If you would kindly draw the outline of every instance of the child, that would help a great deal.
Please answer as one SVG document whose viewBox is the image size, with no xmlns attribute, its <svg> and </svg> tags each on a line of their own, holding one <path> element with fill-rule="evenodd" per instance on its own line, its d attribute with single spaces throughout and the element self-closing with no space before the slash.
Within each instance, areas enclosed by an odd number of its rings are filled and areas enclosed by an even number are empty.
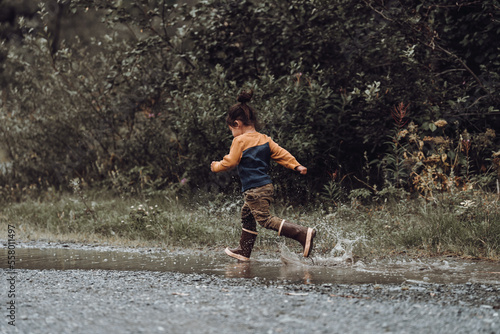
<svg viewBox="0 0 500 334">
<path fill-rule="evenodd" d="M 299 164 L 295 158 L 287 151 L 279 146 L 269 137 L 256 131 L 257 119 L 255 110 L 246 103 L 252 99 L 253 91 L 240 93 L 237 99 L 238 103 L 234 105 L 229 109 L 226 121 L 234 137 L 229 153 L 220 162 L 212 161 L 211 170 L 216 173 L 229 170 L 237 166 L 245 201 L 241 211 L 242 225 L 242 232 L 239 247 L 232 249 L 226 248 L 225 252 L 230 256 L 242 261 L 248 261 L 257 235 L 256 221 L 265 228 L 277 231 L 279 235 L 291 238 L 300 242 L 304 249 L 303 256 L 308 257 L 312 251 L 314 238 L 316 233 L 314 229 L 294 224 L 270 214 L 269 207 L 273 200 L 274 189 L 268 173 L 271 159 L 286 167 L 297 171 L 304 176 L 307 172 L 307 168 Z"/>
</svg>

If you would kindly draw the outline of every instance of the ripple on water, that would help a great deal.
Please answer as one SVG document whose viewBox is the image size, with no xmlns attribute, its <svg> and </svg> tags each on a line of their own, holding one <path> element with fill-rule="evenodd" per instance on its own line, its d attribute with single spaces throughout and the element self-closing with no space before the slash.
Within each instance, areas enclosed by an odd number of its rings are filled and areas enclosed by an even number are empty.
<svg viewBox="0 0 500 334">
<path fill-rule="evenodd" d="M 368 262 L 353 261 L 352 250 L 353 243 L 343 243 L 329 254 L 306 258 L 282 244 L 279 255 L 254 253 L 251 261 L 247 263 L 239 262 L 221 252 L 206 252 L 192 251 L 172 252 L 167 250 L 143 251 L 127 251 L 116 249 L 74 249 L 70 247 L 49 248 L 21 247 L 16 248 L 16 269 L 50 269 L 65 270 L 80 269 L 89 270 L 93 269 L 139 271 L 164 271 L 186 273 L 212 274 L 225 277 L 257 279 L 263 281 L 278 281 L 309 284 L 354 284 L 371 283 L 376 284 L 397 283 L 412 283 L 416 284 L 435 283 L 479 283 L 500 285 L 500 264 L 492 262 L 459 260 L 450 258 L 423 260 L 391 259 Z M 5 258 L 7 250 L 2 248 L 0 255 Z M 6 268 L 6 260 L 0 263 L 0 268 Z"/>
</svg>

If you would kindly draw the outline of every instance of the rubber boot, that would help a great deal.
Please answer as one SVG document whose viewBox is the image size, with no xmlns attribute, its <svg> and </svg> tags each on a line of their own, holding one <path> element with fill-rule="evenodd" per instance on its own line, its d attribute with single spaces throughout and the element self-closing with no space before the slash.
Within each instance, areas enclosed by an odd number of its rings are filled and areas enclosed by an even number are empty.
<svg viewBox="0 0 500 334">
<path fill-rule="evenodd" d="M 226 248 L 225 250 L 226 254 L 237 259 L 241 261 L 249 261 L 252 250 L 256 239 L 258 234 L 257 232 L 245 229 L 242 229 L 242 232 L 239 245 L 237 248 L 233 249 Z"/>
<path fill-rule="evenodd" d="M 313 240 L 317 232 L 314 229 L 291 223 L 285 220 L 283 220 L 278 231 L 278 235 L 287 237 L 295 240 L 301 243 L 304 249 L 303 256 L 307 257 L 311 254 L 313 247 Z"/>
</svg>

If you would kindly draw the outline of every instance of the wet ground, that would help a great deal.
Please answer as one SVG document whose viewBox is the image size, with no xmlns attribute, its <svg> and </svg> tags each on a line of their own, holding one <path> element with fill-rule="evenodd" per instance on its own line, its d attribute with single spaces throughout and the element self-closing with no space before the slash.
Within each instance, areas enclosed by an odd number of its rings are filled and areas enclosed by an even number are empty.
<svg viewBox="0 0 500 334">
<path fill-rule="evenodd" d="M 401 258 L 367 262 L 358 261 L 354 263 L 342 256 L 315 256 L 310 259 L 300 258 L 283 245 L 280 252 L 269 255 L 254 253 L 249 263 L 238 262 L 221 252 L 183 251 L 174 252 L 154 249 L 129 250 L 127 251 L 103 247 L 81 246 L 76 247 L 70 244 L 44 245 L 26 245 L 16 249 L 16 269 L 50 269 L 63 270 L 80 269 L 89 270 L 93 269 L 131 271 L 151 271 L 208 274 L 228 278 L 255 278 L 263 280 L 280 281 L 291 283 L 318 284 L 332 283 L 339 284 L 400 284 L 405 282 L 416 283 L 435 283 L 444 284 L 483 283 L 500 285 L 500 263 L 495 262 L 459 260 L 451 258 L 440 258 L 421 260 L 416 260 Z M 7 249 L 3 249 L 0 253 L 0 258 L 6 258 Z M 6 268 L 7 264 L 5 260 L 0 267 Z"/>
<path fill-rule="evenodd" d="M 454 260 L 447 258 L 418 261 L 402 259 L 352 264 L 343 257 L 326 256 L 304 261 L 284 247 L 281 252 L 270 254 L 255 254 L 255 260 L 245 264 L 234 261 L 223 254 L 210 251 L 181 251 L 171 252 L 153 249 L 125 249 L 87 245 L 33 243 L 20 245 L 16 249 L 15 290 L 15 326 L 9 325 L 5 315 L 0 323 L 0 333 L 304 333 L 500 333 L 500 269 L 497 263 Z M 13 276 L 2 260 L 2 280 Z M 5 286 L 1 305 L 9 305 L 4 302 L 9 287 Z M 7 254 L 3 246 L 0 257 L 5 259 Z M 4 306 L 2 312 L 7 315 L 7 310 Z"/>
</svg>

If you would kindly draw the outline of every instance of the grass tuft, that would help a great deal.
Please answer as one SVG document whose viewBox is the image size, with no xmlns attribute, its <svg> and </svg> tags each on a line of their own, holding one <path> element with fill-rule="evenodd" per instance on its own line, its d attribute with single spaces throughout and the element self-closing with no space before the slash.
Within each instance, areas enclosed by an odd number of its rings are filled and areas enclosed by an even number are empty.
<svg viewBox="0 0 500 334">
<path fill-rule="evenodd" d="M 151 196 L 146 198 L 119 197 L 100 192 L 85 195 L 61 193 L 51 197 L 28 198 L 20 202 L 9 203 L 0 209 L 0 224 L 5 232 L 8 224 L 16 226 L 18 241 L 29 241 L 34 240 L 88 242 L 128 246 L 200 248 L 220 248 L 236 245 L 239 240 L 240 227 L 239 216 L 242 200 L 239 196 L 232 198 L 219 195 L 201 194 L 180 200 L 176 195 Z M 316 228 L 318 233 L 315 243 L 315 251 L 319 254 L 334 254 L 336 245 L 341 241 L 356 240 L 353 251 L 356 258 L 377 258 L 400 254 L 411 256 L 423 256 L 448 255 L 498 260 L 500 251 L 500 207 L 498 198 L 487 194 L 472 193 L 464 197 L 446 197 L 437 202 L 401 199 L 380 204 L 361 205 L 354 202 L 325 210 L 320 206 L 310 208 L 276 205 L 274 209 L 278 216 L 300 224 Z M 261 251 L 278 251 L 278 244 L 283 242 L 294 250 L 298 243 L 277 236 L 275 232 L 261 229 L 255 248 Z"/>
</svg>

